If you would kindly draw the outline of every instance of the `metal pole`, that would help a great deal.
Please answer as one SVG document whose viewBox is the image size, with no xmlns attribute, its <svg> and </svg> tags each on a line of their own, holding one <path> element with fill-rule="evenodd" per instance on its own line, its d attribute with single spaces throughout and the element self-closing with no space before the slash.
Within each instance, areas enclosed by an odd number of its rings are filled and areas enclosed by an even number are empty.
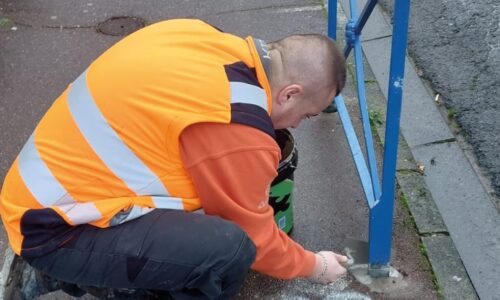
<svg viewBox="0 0 500 300">
<path fill-rule="evenodd" d="M 328 0 L 328 36 L 334 40 L 336 40 L 336 36 L 337 18 L 337 0 Z"/>
<path fill-rule="evenodd" d="M 380 201 L 370 212 L 369 237 L 377 239 L 377 243 L 369 243 L 369 273 L 372 277 L 389 276 L 389 263 L 391 251 L 392 227 L 394 199 L 396 166 L 402 99 L 407 37 L 410 0 L 395 0 L 392 45 L 389 80 L 388 103 L 386 123 L 386 132 L 385 137 L 382 193 Z"/>
</svg>

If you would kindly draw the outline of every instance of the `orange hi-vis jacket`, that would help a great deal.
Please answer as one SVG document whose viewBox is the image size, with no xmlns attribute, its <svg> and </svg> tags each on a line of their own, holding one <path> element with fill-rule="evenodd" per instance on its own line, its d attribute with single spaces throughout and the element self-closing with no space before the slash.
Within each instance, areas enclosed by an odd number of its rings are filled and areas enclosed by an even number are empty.
<svg viewBox="0 0 500 300">
<path fill-rule="evenodd" d="M 117 43 L 98 58 L 57 98 L 40 122 L 14 162 L 5 179 L 0 200 L 0 211 L 11 245 L 16 253 L 27 257 L 41 255 L 60 246 L 80 224 L 89 224 L 103 228 L 119 224 L 141 216 L 156 208 L 165 208 L 192 211 L 201 207 L 201 203 L 181 161 L 179 150 L 179 136 L 187 126 L 200 122 L 237 123 L 254 127 L 274 136 L 271 118 L 271 94 L 268 81 L 254 41 L 251 37 L 244 39 L 221 32 L 200 20 L 172 20 L 154 24 L 136 32 Z"/>
</svg>

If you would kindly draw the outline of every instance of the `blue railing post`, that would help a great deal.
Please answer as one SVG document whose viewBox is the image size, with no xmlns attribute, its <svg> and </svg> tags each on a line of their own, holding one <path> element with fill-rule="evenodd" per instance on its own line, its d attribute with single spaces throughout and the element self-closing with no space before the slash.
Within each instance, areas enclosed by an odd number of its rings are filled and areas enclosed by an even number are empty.
<svg viewBox="0 0 500 300">
<path fill-rule="evenodd" d="M 337 18 L 337 0 L 328 0 L 328 35 L 331 39 L 336 40 L 336 36 Z"/>
<path fill-rule="evenodd" d="M 344 56 L 347 58 L 353 48 L 355 57 L 358 99 L 365 140 L 365 144 L 369 167 L 366 163 L 350 118 L 341 95 L 335 97 L 335 102 L 353 158 L 370 211 L 368 251 L 369 257 L 368 273 L 373 277 L 389 277 L 391 250 L 396 167 L 403 85 L 410 0 L 395 0 L 394 19 L 389 82 L 389 94 L 387 104 L 386 131 L 383 161 L 382 188 L 379 184 L 377 165 L 369 120 L 365 89 L 364 76 L 360 38 L 361 32 L 378 0 L 368 0 L 361 14 L 357 16 L 356 0 L 350 0 L 350 17 L 346 25 Z M 335 40 L 336 35 L 337 9 L 336 1 L 329 0 L 328 7 L 328 35 Z"/>
<path fill-rule="evenodd" d="M 396 166 L 402 99 L 407 37 L 410 0 L 396 0 L 394 10 L 394 18 L 391 54 L 388 98 L 387 107 L 386 128 L 383 163 L 382 184 L 382 194 L 379 203 L 370 212 L 369 237 L 369 274 L 372 276 L 389 276 L 389 264 L 391 249 L 393 210 L 394 203 L 395 181 Z"/>
</svg>

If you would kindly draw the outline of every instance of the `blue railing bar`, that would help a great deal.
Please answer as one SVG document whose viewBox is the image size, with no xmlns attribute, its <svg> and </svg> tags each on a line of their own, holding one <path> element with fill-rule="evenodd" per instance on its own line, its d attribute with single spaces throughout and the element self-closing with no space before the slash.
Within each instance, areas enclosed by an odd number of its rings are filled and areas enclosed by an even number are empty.
<svg viewBox="0 0 500 300">
<path fill-rule="evenodd" d="M 395 185 L 396 162 L 399 137 L 400 120 L 402 101 L 406 49 L 410 0 L 396 0 L 394 10 L 394 18 L 390 67 L 385 139 L 382 190 L 382 195 L 379 204 L 370 211 L 369 238 L 376 239 L 376 243 L 369 243 L 369 257 L 370 265 L 369 269 L 376 269 L 381 266 L 389 264 L 391 249 L 392 227 Z"/>
<path fill-rule="evenodd" d="M 351 0 L 349 0 L 350 17 L 349 19 L 354 21 L 356 24 L 357 20 L 357 3 L 355 1 Z"/>
<path fill-rule="evenodd" d="M 360 16 L 356 25 L 356 29 L 355 33 L 356 35 L 360 35 L 362 30 L 364 27 L 368 19 L 375 7 L 378 1 L 376 0 L 369 0 L 367 4 L 365 6 Z"/>
<path fill-rule="evenodd" d="M 369 17 L 373 11 L 377 3 L 377 0 L 368 0 L 368 1 L 365 5 L 361 14 L 356 23 L 354 27 L 354 31 L 355 35 L 359 36 L 367 21 Z M 349 43 L 347 42 L 344 48 L 344 56 L 346 59 L 349 55 L 353 47 L 353 43 Z M 351 20 L 353 17 L 351 12 L 351 14 Z M 395 0 L 396 3 L 399 0 Z"/>
<path fill-rule="evenodd" d="M 328 0 L 328 36 L 334 40 L 336 40 L 336 36 L 337 18 L 337 0 Z"/>
<path fill-rule="evenodd" d="M 328 29 L 327 27 L 328 36 L 332 39 L 336 41 L 337 39 L 336 28 L 337 30 L 337 0 L 328 0 Z M 332 103 L 323 111 L 325 112 L 329 112 L 329 113 L 337 111 L 334 100 L 332 100 Z"/>
<path fill-rule="evenodd" d="M 340 95 L 335 98 L 335 102 L 337 106 L 338 112 L 343 125 L 344 132 L 346 136 L 348 143 L 350 147 L 357 170 L 367 201 L 369 208 L 371 209 L 376 206 L 378 202 L 375 198 L 373 192 L 373 188 L 372 183 L 368 169 L 362 152 L 347 110 L 342 95 Z"/>
<path fill-rule="evenodd" d="M 359 35 L 354 36 L 354 54 L 357 84 L 358 100 L 359 107 L 362 123 L 365 141 L 365 146 L 367 157 L 373 188 L 375 199 L 379 199 L 381 195 L 380 187 L 377 164 L 373 141 L 372 133 L 369 119 L 368 108 L 366 99 L 363 64 L 363 59 Z M 356 0 L 350 0 L 350 4 L 351 18 L 355 19 L 357 16 L 357 9 Z"/>
</svg>

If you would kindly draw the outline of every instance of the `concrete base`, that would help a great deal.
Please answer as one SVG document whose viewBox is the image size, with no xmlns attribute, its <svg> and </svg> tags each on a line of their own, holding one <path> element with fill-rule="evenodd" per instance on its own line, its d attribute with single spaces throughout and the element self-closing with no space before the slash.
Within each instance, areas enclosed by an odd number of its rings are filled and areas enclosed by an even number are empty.
<svg viewBox="0 0 500 300">
<path fill-rule="evenodd" d="M 371 293 L 372 292 L 390 294 L 395 293 L 406 290 L 408 283 L 404 279 L 403 275 L 394 268 L 390 266 L 389 277 L 380 277 L 374 278 L 368 274 L 368 264 L 360 264 L 358 265 L 353 265 L 349 267 L 349 270 L 356 280 L 369 288 Z"/>
</svg>

